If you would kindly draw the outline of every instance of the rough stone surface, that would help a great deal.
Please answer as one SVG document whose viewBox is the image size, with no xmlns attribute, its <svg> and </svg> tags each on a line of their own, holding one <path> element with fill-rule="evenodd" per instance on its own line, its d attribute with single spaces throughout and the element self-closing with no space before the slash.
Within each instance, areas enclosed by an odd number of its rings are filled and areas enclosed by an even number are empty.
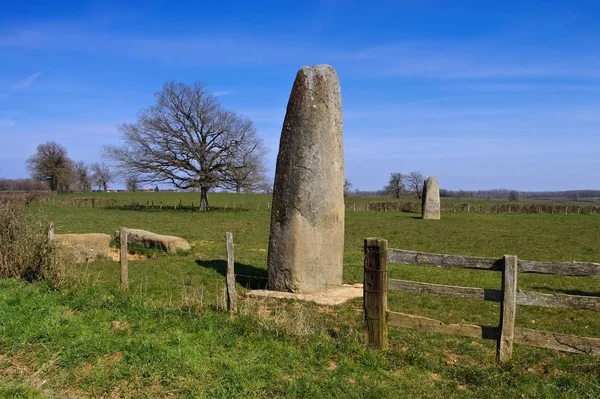
<svg viewBox="0 0 600 399">
<path fill-rule="evenodd" d="M 95 233 L 90 233 L 86 234 L 56 234 L 54 239 L 56 243 L 66 250 L 72 257 L 75 263 L 82 263 L 95 260 L 99 256 L 109 256 L 111 237 L 109 234 Z"/>
<path fill-rule="evenodd" d="M 439 220 L 440 218 L 440 210 L 441 206 L 439 188 L 438 182 L 436 176 L 431 176 L 425 180 L 423 189 L 422 202 L 422 219 Z"/>
<path fill-rule="evenodd" d="M 180 250 L 186 251 L 191 250 L 190 244 L 184 239 L 174 236 L 162 235 L 147 231 L 138 229 L 127 229 L 127 236 L 128 244 L 134 244 L 146 247 L 147 248 L 156 248 L 164 251 L 168 253 L 175 253 Z M 119 230 L 114 233 L 115 238 L 119 236 Z"/>
<path fill-rule="evenodd" d="M 333 306 L 342 304 L 355 298 L 359 298 L 363 296 L 363 284 L 358 284 L 350 285 L 344 284 L 344 285 L 322 292 L 307 294 L 261 290 L 255 290 L 247 291 L 245 295 L 252 298 L 270 298 L 289 299 L 314 302 L 320 305 Z"/>
<path fill-rule="evenodd" d="M 343 194 L 344 178 L 342 112 L 339 79 L 334 69 L 326 64 L 309 67 L 302 67 L 298 72 L 290 95 L 280 141 L 273 195 L 268 260 L 269 290 L 309 293 L 323 291 L 342 284 L 344 232 L 344 201 Z"/>
</svg>

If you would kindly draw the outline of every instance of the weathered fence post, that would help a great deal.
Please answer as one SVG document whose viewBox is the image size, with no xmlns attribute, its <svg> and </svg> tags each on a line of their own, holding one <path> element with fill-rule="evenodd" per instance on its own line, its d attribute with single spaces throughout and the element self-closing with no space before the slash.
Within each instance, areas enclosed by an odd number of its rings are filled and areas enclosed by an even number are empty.
<svg viewBox="0 0 600 399">
<path fill-rule="evenodd" d="M 237 308 L 235 284 L 234 263 L 234 259 L 233 238 L 232 233 L 228 232 L 226 234 L 227 264 L 226 280 L 227 302 L 227 308 L 229 313 L 233 313 L 237 312 Z"/>
<path fill-rule="evenodd" d="M 129 288 L 128 279 L 128 262 L 127 258 L 128 246 L 127 242 L 128 240 L 127 228 L 120 228 L 119 234 L 120 246 L 120 272 L 121 290 L 123 293 L 127 293 Z"/>
<path fill-rule="evenodd" d="M 364 271 L 363 294 L 364 320 L 367 344 L 379 349 L 387 349 L 388 345 L 387 330 L 387 240 L 375 238 L 366 238 L 364 241 Z"/>
<path fill-rule="evenodd" d="M 517 283 L 518 260 L 516 255 L 504 255 L 504 266 L 502 274 L 502 292 L 503 298 L 501 306 L 498 343 L 497 346 L 497 362 L 500 364 L 508 362 L 512 354 L 515 327 L 516 305 Z"/>
<path fill-rule="evenodd" d="M 54 223 L 52 222 L 50 222 L 47 229 L 47 240 L 48 242 L 52 242 L 54 239 Z"/>
</svg>

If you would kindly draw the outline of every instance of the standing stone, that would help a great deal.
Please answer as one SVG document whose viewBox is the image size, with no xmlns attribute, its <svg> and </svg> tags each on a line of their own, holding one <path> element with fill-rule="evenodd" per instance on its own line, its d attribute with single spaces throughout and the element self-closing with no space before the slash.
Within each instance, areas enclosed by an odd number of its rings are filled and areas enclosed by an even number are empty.
<svg viewBox="0 0 600 399">
<path fill-rule="evenodd" d="M 440 220 L 440 210 L 441 206 L 439 188 L 438 182 L 436 176 L 431 176 L 424 181 L 423 193 L 422 198 L 422 219 Z"/>
<path fill-rule="evenodd" d="M 270 290 L 304 293 L 323 291 L 342 284 L 344 239 L 344 181 L 342 113 L 339 81 L 336 71 L 328 64 L 302 68 L 298 72 L 290 96 L 281 136 L 274 184 L 268 257 L 268 286 Z"/>
</svg>

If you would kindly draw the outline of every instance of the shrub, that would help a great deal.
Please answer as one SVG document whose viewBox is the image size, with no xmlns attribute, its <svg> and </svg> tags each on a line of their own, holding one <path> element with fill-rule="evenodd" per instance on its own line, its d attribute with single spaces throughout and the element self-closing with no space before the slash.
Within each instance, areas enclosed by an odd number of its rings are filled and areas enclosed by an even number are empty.
<svg viewBox="0 0 600 399">
<path fill-rule="evenodd" d="M 40 216 L 27 211 L 23 206 L 0 204 L 0 278 L 21 278 L 31 282 L 45 279 L 55 284 L 60 283 L 64 277 L 64 264 L 56 247 L 48 240 L 47 233 L 48 223 L 44 222 Z"/>
</svg>

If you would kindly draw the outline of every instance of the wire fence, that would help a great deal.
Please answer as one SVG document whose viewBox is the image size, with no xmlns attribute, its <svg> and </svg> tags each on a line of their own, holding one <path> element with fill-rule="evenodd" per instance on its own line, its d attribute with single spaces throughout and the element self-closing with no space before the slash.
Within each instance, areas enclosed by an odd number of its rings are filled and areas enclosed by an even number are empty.
<svg viewBox="0 0 600 399">
<path fill-rule="evenodd" d="M 464 213 L 509 213 L 532 214 L 600 214 L 600 205 L 591 203 L 513 202 L 481 203 L 473 202 L 449 202 L 441 201 L 441 212 Z M 84 208 L 115 208 L 127 210 L 152 211 L 181 211 L 202 212 L 198 202 L 183 198 L 171 200 L 121 200 L 114 198 L 92 198 L 88 197 L 74 198 L 62 198 L 58 196 L 36 196 L 33 200 L 44 205 Z M 358 202 L 347 199 L 345 203 L 345 210 L 357 212 L 373 211 L 380 212 L 399 212 L 422 213 L 421 202 L 416 200 L 405 200 Z M 211 206 L 211 210 L 270 212 L 272 205 L 271 201 L 262 202 L 251 199 L 247 201 L 221 201 Z"/>
<path fill-rule="evenodd" d="M 224 307 L 224 279 L 226 275 L 226 266 L 225 235 L 223 235 L 223 255 L 212 259 L 200 259 L 185 257 L 170 258 L 174 261 L 163 267 L 165 260 L 161 261 L 159 256 L 155 262 L 146 263 L 146 259 L 130 253 L 124 258 L 120 256 L 122 249 L 111 259 L 120 261 L 121 269 L 100 264 L 97 268 L 89 258 L 85 267 L 78 269 L 79 278 L 95 286 L 117 288 L 120 280 L 122 291 L 130 295 L 169 304 L 177 304 L 182 305 L 194 303 L 198 305 L 212 304 L 220 308 Z M 254 248 L 248 248 L 248 245 L 253 246 L 258 242 L 267 249 L 269 244 L 269 238 L 266 234 L 261 237 L 252 236 L 250 243 L 243 241 L 244 235 L 240 235 L 241 239 L 235 247 L 236 263 L 234 275 L 235 282 L 242 290 L 269 289 L 266 259 L 258 259 Z M 350 250 L 361 254 L 361 259 L 343 265 L 343 271 L 354 270 L 361 273 L 354 273 L 354 283 L 358 282 L 358 276 L 362 279 L 364 246 L 353 243 L 336 244 L 310 241 L 312 242 L 294 242 L 301 253 L 309 247 L 321 247 L 326 252 L 340 250 L 346 253 Z M 296 265 L 303 265 L 312 270 L 338 268 L 341 265 L 330 261 L 308 261 L 299 259 L 294 261 Z M 323 291 L 333 288 L 334 284 L 316 278 L 310 279 L 305 278 L 296 283 L 306 286 L 322 287 Z M 124 260 L 126 265 L 126 272 L 122 271 Z M 220 241 L 213 238 L 213 243 Z M 125 275 L 126 283 L 122 282 Z M 125 251 L 130 251 L 125 245 Z M 247 258 L 251 260 L 246 264 Z M 167 272 L 162 268 L 168 268 Z"/>
</svg>

